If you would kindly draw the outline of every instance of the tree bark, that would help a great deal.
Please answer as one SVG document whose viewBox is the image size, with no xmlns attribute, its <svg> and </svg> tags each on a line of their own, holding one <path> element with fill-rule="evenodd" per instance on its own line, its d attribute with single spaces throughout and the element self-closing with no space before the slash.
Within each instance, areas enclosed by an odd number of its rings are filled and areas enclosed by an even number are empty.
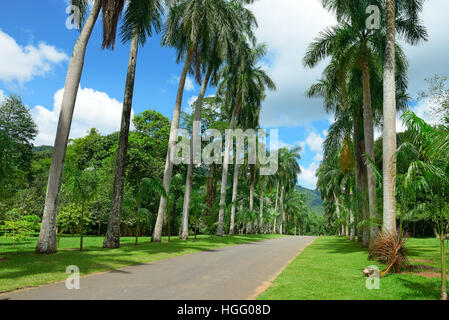
<svg viewBox="0 0 449 320">
<path fill-rule="evenodd" d="M 395 0 L 387 0 L 387 36 L 385 58 L 384 64 L 383 87 L 383 116 L 384 120 L 383 135 L 383 230 L 390 233 L 396 232 L 396 201 L 395 197 L 396 177 L 396 151 L 397 147 L 396 132 L 396 93 L 395 70 L 395 35 L 396 31 L 395 20 Z"/>
<path fill-rule="evenodd" d="M 362 168 L 362 188 L 361 192 L 362 199 L 362 203 L 363 219 L 365 220 L 369 219 L 369 209 L 368 192 L 367 190 L 368 188 L 367 169 L 365 164 Z M 366 248 L 369 247 L 370 240 L 370 236 L 369 227 L 365 225 L 364 225 L 362 229 L 363 231 L 362 246 Z M 362 154 L 364 151 L 364 141 L 362 141 Z"/>
<path fill-rule="evenodd" d="M 223 223 L 225 210 L 226 194 L 227 183 L 229 160 L 230 154 L 230 150 L 233 144 L 233 136 L 229 137 L 226 137 L 226 141 L 224 159 L 222 173 L 222 179 L 221 184 L 219 212 L 217 232 L 217 236 L 223 236 Z M 237 102 L 232 114 L 231 119 L 230 126 L 230 130 L 234 129 L 236 118 L 240 110 L 240 106 L 238 102 Z"/>
<path fill-rule="evenodd" d="M 259 179 L 259 189 L 260 187 L 259 194 L 260 199 L 259 210 L 259 227 L 260 233 L 262 233 L 263 227 L 263 217 L 264 199 L 264 194 L 262 176 L 260 176 Z"/>
<path fill-rule="evenodd" d="M 135 30 L 131 43 L 130 53 L 128 67 L 125 89 L 121 123 L 121 127 L 116 162 L 114 182 L 112 197 L 112 204 L 106 233 L 103 244 L 103 248 L 118 248 L 120 245 L 120 228 L 125 180 L 126 162 L 130 125 L 130 121 L 134 88 L 136 67 L 139 41 L 139 35 Z"/>
<path fill-rule="evenodd" d="M 232 235 L 234 234 L 235 220 L 236 207 L 236 203 L 238 191 L 238 185 L 239 179 L 238 181 L 239 169 L 240 165 L 238 163 L 237 158 L 234 169 L 233 185 L 231 210 L 230 225 L 229 234 Z"/>
<path fill-rule="evenodd" d="M 192 187 L 194 164 L 194 146 L 201 146 L 201 123 L 200 125 L 203 103 L 203 101 L 206 91 L 212 73 L 212 69 L 213 68 L 209 67 L 202 84 L 200 94 L 197 99 L 197 104 L 195 109 L 191 143 L 190 146 L 190 163 L 188 164 L 188 168 L 186 180 L 185 193 L 184 198 L 183 211 L 181 223 L 181 230 L 180 239 L 187 240 L 189 235 L 189 213 Z"/>
<path fill-rule="evenodd" d="M 280 205 L 279 210 L 280 208 L 279 223 L 279 234 L 283 234 L 284 213 L 284 197 L 285 189 L 283 185 L 281 188 L 280 203 Z"/>
<path fill-rule="evenodd" d="M 369 66 L 367 61 L 362 62 L 363 86 L 364 110 L 364 127 L 365 149 L 366 154 L 374 164 L 375 161 L 374 146 L 374 119 L 371 101 L 370 81 Z M 374 170 L 371 166 L 367 166 L 368 193 L 369 207 L 369 217 L 373 220 L 377 218 L 376 199 L 376 179 Z M 371 224 L 369 228 L 370 232 L 370 243 L 372 243 L 377 235 L 377 227 Z"/>
<path fill-rule="evenodd" d="M 356 221 L 359 222 L 363 220 L 362 190 L 362 177 L 363 167 L 362 146 L 361 148 L 362 140 L 361 142 L 360 110 L 357 110 L 354 115 L 354 131 L 353 129 L 354 139 L 353 137 L 355 148 L 354 147 L 355 159 L 355 193 Z M 357 228 L 357 238 L 358 242 L 363 242 L 363 228 Z"/>
<path fill-rule="evenodd" d="M 190 68 L 194 53 L 193 47 L 189 48 L 188 52 L 181 75 L 178 87 L 176 102 L 171 125 L 169 142 L 168 145 L 166 161 L 163 180 L 163 186 L 168 197 L 169 193 L 171 180 L 173 171 L 173 163 L 171 160 L 171 153 L 177 143 L 178 137 L 178 129 L 180 118 L 182 101 L 183 99 L 184 90 L 187 74 Z M 159 207 L 155 225 L 151 241 L 154 242 L 161 242 L 164 217 L 166 213 L 167 205 L 167 198 L 162 195 L 161 194 Z"/>
<path fill-rule="evenodd" d="M 278 197 L 279 193 L 280 181 L 277 181 L 276 193 L 275 200 L 275 215 L 273 225 L 273 233 L 276 233 L 276 226 L 277 228 L 276 219 L 276 215 L 278 211 Z"/>
<path fill-rule="evenodd" d="M 209 165 L 209 175 L 207 181 L 207 190 L 206 201 L 205 216 L 210 217 L 212 213 L 213 207 L 214 202 L 216 197 L 216 190 L 217 184 L 215 178 L 216 165 L 217 164 L 213 163 Z"/>
<path fill-rule="evenodd" d="M 84 63 L 86 48 L 95 24 L 98 18 L 101 7 L 101 0 L 96 0 L 86 21 L 83 27 L 80 35 L 74 47 L 67 74 L 55 140 L 52 161 L 49 174 L 45 204 L 42 223 L 38 243 L 36 249 L 36 253 L 41 254 L 55 253 L 57 251 L 56 234 L 56 221 L 57 209 L 67 146 L 75 104 Z"/>
</svg>

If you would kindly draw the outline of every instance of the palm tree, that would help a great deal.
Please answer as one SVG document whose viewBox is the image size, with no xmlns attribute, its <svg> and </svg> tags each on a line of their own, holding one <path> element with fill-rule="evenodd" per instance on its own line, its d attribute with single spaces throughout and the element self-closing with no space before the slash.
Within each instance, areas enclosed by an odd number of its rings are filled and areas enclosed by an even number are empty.
<svg viewBox="0 0 449 320">
<path fill-rule="evenodd" d="M 200 82 L 200 67 L 203 54 L 207 51 L 208 40 L 212 38 L 211 31 L 218 32 L 217 36 L 220 42 L 226 39 L 225 31 L 229 30 L 231 26 L 238 30 L 242 30 L 241 25 L 242 24 L 234 9 L 234 2 L 230 2 L 225 0 L 174 0 L 170 6 L 166 29 L 162 42 L 162 44 L 174 47 L 178 52 L 178 62 L 184 59 L 184 67 L 180 77 L 176 101 L 172 121 L 165 168 L 164 173 L 163 184 L 167 194 L 169 194 L 170 184 L 173 169 L 172 152 L 178 139 L 178 129 L 181 111 L 182 101 L 187 74 L 190 70 L 194 61 L 197 82 Z M 163 223 L 167 205 L 167 198 L 161 195 L 158 213 L 152 239 L 153 243 L 161 241 Z M 218 28 L 213 28 L 217 25 L 221 26 Z M 240 3 L 243 1 L 238 1 L 235 3 Z"/>
<path fill-rule="evenodd" d="M 238 55 L 233 55 L 233 59 L 228 62 L 221 72 L 221 81 L 218 88 L 218 94 L 223 95 L 227 105 L 231 106 L 232 112 L 230 124 L 230 128 L 232 131 L 237 123 L 243 123 L 242 118 L 239 118 L 242 109 L 259 107 L 264 96 L 265 88 L 272 90 L 277 89 L 274 83 L 261 67 L 257 66 L 258 60 L 266 54 L 266 49 L 265 45 L 258 45 L 254 49 L 250 48 L 246 42 L 241 42 L 237 48 Z M 227 136 L 225 149 L 220 197 L 220 205 L 217 232 L 217 236 L 223 236 L 223 223 L 225 207 L 227 182 L 229 159 L 233 136 Z M 239 165 L 237 161 L 237 154 L 234 172 L 234 181 L 236 181 L 233 187 L 233 199 L 237 199 L 238 173 Z M 233 230 L 233 219 L 231 215 L 231 230 Z M 235 203 L 233 203 L 234 210 L 235 215 Z"/>
<path fill-rule="evenodd" d="M 285 219 L 284 205 L 285 195 L 296 188 L 298 176 L 301 172 L 298 162 L 301 158 L 300 154 L 301 150 L 301 146 L 297 146 L 290 149 L 286 148 L 281 148 L 279 151 L 279 169 L 280 195 L 280 207 L 279 205 L 280 212 L 278 224 L 279 228 L 279 233 L 283 235 L 283 226 Z"/>
<path fill-rule="evenodd" d="M 385 23 L 382 24 L 380 29 L 369 29 L 366 24 L 365 10 L 373 1 L 327 0 L 323 0 L 324 7 L 335 12 L 340 23 L 336 26 L 326 29 L 309 47 L 304 60 L 306 66 L 313 67 L 327 56 L 331 56 L 337 53 L 349 57 L 355 67 L 362 72 L 364 136 L 366 157 L 371 161 L 375 162 L 374 153 L 374 115 L 372 105 L 372 99 L 371 76 L 374 72 L 376 65 L 384 54 L 385 45 Z M 419 20 L 416 14 L 410 15 L 398 16 L 396 23 L 398 31 L 402 34 L 407 41 L 413 44 L 427 37 L 425 29 L 419 24 Z M 367 173 L 368 185 L 368 192 L 370 219 L 377 219 L 376 204 L 376 178 L 372 168 L 368 167 Z M 371 242 L 376 235 L 377 231 L 375 226 L 370 227 L 370 236 Z M 400 0 L 401 8 L 406 7 L 406 0 Z M 382 7 L 382 1 L 374 1 L 378 7 Z M 421 0 L 412 0 L 413 4 L 419 4 Z"/>
<path fill-rule="evenodd" d="M 160 32 L 162 20 L 163 0 L 131 0 L 126 8 L 125 19 L 122 29 L 122 39 L 124 43 L 131 41 L 127 75 L 125 87 L 119 142 L 117 153 L 111 210 L 106 234 L 103 244 L 103 248 L 118 248 L 120 245 L 120 225 L 125 179 L 126 159 L 128 143 L 134 86 L 138 49 L 139 44 L 143 46 L 148 38 L 152 36 L 153 31 Z"/>
<path fill-rule="evenodd" d="M 242 3 L 236 3 L 231 8 L 236 12 L 233 17 L 239 20 L 228 29 L 229 25 L 211 25 L 212 30 L 207 33 L 210 38 L 204 46 L 204 49 L 201 55 L 206 72 L 202 82 L 200 93 L 196 101 L 193 123 L 192 137 L 190 152 L 190 160 L 187 173 L 182 217 L 180 239 L 188 239 L 188 232 L 190 201 L 192 191 L 193 169 L 195 164 L 199 164 L 197 159 L 200 152 L 193 149 L 200 144 L 200 126 L 203 101 L 210 80 L 216 85 L 218 81 L 218 71 L 223 62 L 224 58 L 231 55 L 233 42 L 235 38 L 245 36 L 252 37 L 252 28 L 256 23 L 255 18 L 251 12 L 243 7 Z M 241 26 L 241 29 L 237 29 L 236 26 Z M 221 38 L 217 37 L 221 34 Z"/>
<path fill-rule="evenodd" d="M 395 66 L 396 54 L 395 50 L 396 26 L 396 13 L 405 15 L 407 20 L 411 22 L 417 27 L 419 21 L 418 13 L 422 11 L 423 1 L 421 0 L 408 1 L 394 0 L 386 0 L 386 46 L 384 60 L 383 89 L 383 117 L 384 121 L 383 132 L 383 228 L 385 232 L 392 233 L 396 231 L 396 194 L 395 190 L 396 186 L 396 151 L 397 147 L 396 128 L 396 97 Z M 426 39 L 425 29 L 421 38 Z M 403 22 L 400 19 L 398 23 Z"/>
<path fill-rule="evenodd" d="M 57 249 L 56 236 L 56 217 L 64 164 L 69 134 L 77 95 L 84 63 L 85 54 L 88 42 L 95 24 L 98 18 L 101 9 L 103 9 L 103 48 L 114 48 L 117 23 L 122 11 L 124 4 L 124 0 L 112 1 L 114 0 L 95 0 L 89 15 L 83 26 L 80 34 L 73 50 L 68 69 L 63 96 L 55 140 L 51 166 L 48 181 L 44 212 L 38 243 L 36 249 L 36 253 L 41 254 L 55 253 Z M 73 0 L 72 4 L 78 6 L 80 9 L 82 21 L 86 14 L 88 6 L 88 0 Z"/>
</svg>

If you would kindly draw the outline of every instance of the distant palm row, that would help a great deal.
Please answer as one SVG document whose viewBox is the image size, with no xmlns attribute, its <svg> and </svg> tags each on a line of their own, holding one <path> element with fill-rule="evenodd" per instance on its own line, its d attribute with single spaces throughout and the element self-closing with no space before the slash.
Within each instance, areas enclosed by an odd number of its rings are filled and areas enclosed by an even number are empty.
<svg viewBox="0 0 449 320">
<path fill-rule="evenodd" d="M 443 91 L 445 78 L 435 77 L 429 80 L 430 88 L 424 98 L 433 98 L 438 106 L 437 114 L 442 114 L 439 125 L 431 126 L 408 110 L 402 117 L 409 130 L 398 135 L 396 131 L 396 111 L 402 111 L 408 108 L 407 81 L 408 62 L 404 51 L 396 39 L 397 34 L 412 46 L 428 39 L 428 34 L 419 17 L 424 0 L 322 0 L 323 7 L 337 15 L 338 24 L 323 31 L 310 45 L 305 55 L 304 64 L 312 68 L 325 59 L 331 60 L 323 73 L 323 77 L 308 90 L 307 96 L 324 98 L 324 108 L 336 116 L 324 145 L 324 159 L 317 173 L 319 189 L 323 196 L 328 217 L 328 229 L 362 243 L 364 247 L 370 247 L 372 256 L 382 252 L 381 261 L 390 266 L 385 270 L 399 271 L 403 265 L 404 223 L 422 221 L 431 225 L 440 239 L 442 272 L 442 299 L 447 299 L 446 288 L 446 268 L 445 241 L 449 226 L 449 133 L 449 91 Z M 380 18 L 378 29 L 367 22 L 367 9 L 370 5 L 379 8 Z M 381 140 L 376 144 L 374 132 L 375 124 L 384 128 Z M 399 231 L 396 225 L 399 220 Z"/>
<path fill-rule="evenodd" d="M 36 253 L 53 253 L 57 250 L 56 231 L 56 215 L 69 133 L 87 45 L 94 26 L 101 12 L 103 16 L 103 48 L 114 48 L 119 21 L 123 21 L 121 28 L 122 41 L 130 44 L 130 55 L 126 81 L 120 134 L 116 160 L 111 209 L 104 244 L 105 248 L 117 248 L 120 244 L 120 230 L 125 181 L 126 161 L 136 66 L 138 50 L 153 33 L 163 32 L 162 45 L 177 49 L 177 60 L 184 63 L 180 78 L 172 120 L 158 213 L 153 231 L 152 241 L 161 241 L 164 218 L 166 214 L 173 172 L 171 153 L 177 141 L 183 95 L 187 75 L 191 73 L 202 87 L 194 108 L 193 121 L 201 121 L 204 96 L 209 85 L 215 85 L 223 107 L 230 118 L 229 128 L 258 128 L 260 109 L 267 89 L 275 90 L 275 85 L 259 65 L 259 61 L 266 53 L 266 46 L 257 44 L 254 33 L 257 23 L 253 13 L 246 8 L 254 0 L 129 0 L 125 9 L 125 0 L 95 0 L 89 14 L 87 0 L 73 0 L 72 4 L 81 9 L 83 25 L 69 65 L 49 176 L 42 224 Z M 279 218 L 269 229 L 283 233 L 284 208 L 290 212 L 304 203 L 304 199 L 293 193 L 300 170 L 298 163 L 300 148 L 290 150 L 280 149 L 279 169 L 276 175 L 266 179 L 257 179 L 261 189 L 260 215 L 257 228 L 262 231 L 264 198 L 262 189 L 271 184 L 276 186 L 276 211 L 280 211 Z M 187 239 L 189 234 L 189 211 L 191 207 L 193 173 L 194 165 L 188 165 L 184 194 L 184 200 L 180 234 L 180 238 Z M 224 217 L 227 206 L 228 164 L 223 163 L 219 211 L 216 231 L 220 237 L 224 234 Z M 229 233 L 234 233 L 239 174 L 239 164 L 235 164 L 232 197 Z M 249 212 L 253 212 L 256 179 L 255 173 L 259 166 L 250 165 L 251 174 Z M 230 155 L 231 145 L 225 148 L 225 157 Z M 292 200 L 287 207 L 283 202 L 286 197 Z M 124 17 L 120 19 L 123 9 Z"/>
</svg>

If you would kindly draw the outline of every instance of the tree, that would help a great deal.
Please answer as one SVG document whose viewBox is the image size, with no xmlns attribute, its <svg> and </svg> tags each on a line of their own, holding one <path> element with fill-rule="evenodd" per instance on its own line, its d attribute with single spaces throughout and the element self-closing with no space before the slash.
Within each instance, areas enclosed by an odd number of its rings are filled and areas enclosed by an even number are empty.
<svg viewBox="0 0 449 320">
<path fill-rule="evenodd" d="M 266 88 L 270 90 L 276 90 L 275 84 L 261 67 L 257 65 L 258 61 L 266 54 L 266 47 L 262 45 L 257 46 L 253 49 L 248 46 L 246 42 L 241 42 L 237 48 L 239 54 L 234 56 L 234 59 L 227 62 L 226 66 L 221 70 L 221 81 L 218 87 L 218 94 L 223 97 L 226 105 L 230 106 L 231 120 L 229 129 L 233 130 L 238 122 L 243 123 L 240 113 L 245 109 L 258 110 L 263 99 Z M 225 208 L 228 168 L 231 148 L 233 141 L 233 136 L 227 136 L 224 157 L 220 197 L 220 205 L 217 232 L 217 236 L 223 236 L 223 223 Z M 234 175 L 238 174 L 239 165 L 237 158 L 241 155 L 236 155 L 236 161 L 234 171 Z M 233 180 L 237 182 L 233 188 L 233 199 L 236 198 L 238 178 Z M 233 229 L 232 216 L 231 217 L 231 230 Z M 233 203 L 234 209 L 235 215 L 235 203 Z M 247 113 L 244 110 L 243 114 Z"/>
<path fill-rule="evenodd" d="M 37 254 L 47 254 L 56 252 L 56 219 L 59 196 L 62 180 L 63 170 L 71 124 L 82 72 L 87 45 L 101 9 L 103 9 L 103 48 L 114 48 L 117 23 L 124 5 L 124 0 L 95 0 L 88 17 L 82 28 L 80 35 L 74 47 L 71 59 L 69 64 L 58 123 L 51 166 L 48 181 L 46 198 L 42 225 L 36 250 Z M 88 0 L 72 0 L 72 4 L 77 6 L 80 9 L 82 22 L 87 11 L 88 5 Z"/>
<path fill-rule="evenodd" d="M 11 95 L 3 100 L 0 105 L 0 199 L 5 198 L 8 191 L 13 192 L 14 181 L 21 172 L 25 173 L 31 171 L 32 151 L 33 141 L 38 132 L 37 127 L 33 120 L 29 110 L 23 103 L 20 97 L 15 95 Z M 27 177 L 29 181 L 31 177 Z"/>
<path fill-rule="evenodd" d="M 441 264 L 441 300 L 448 300 L 447 289 L 447 280 L 446 253 L 445 240 L 449 224 L 449 159 L 448 155 L 449 143 L 449 129 L 446 127 L 434 128 L 418 117 L 413 113 L 409 111 L 402 116 L 407 126 L 412 133 L 413 142 L 401 145 L 400 150 L 405 149 L 416 155 L 415 159 L 410 164 L 404 181 L 404 185 L 415 200 L 409 215 L 427 215 L 435 224 L 437 229 L 440 242 Z"/>
<path fill-rule="evenodd" d="M 122 39 L 125 43 L 131 40 L 128 68 L 126 81 L 120 132 L 119 143 L 117 154 L 111 211 L 109 218 L 108 227 L 103 246 L 105 248 L 118 248 L 120 245 L 120 218 L 122 209 L 123 195 L 125 180 L 126 158 L 127 153 L 131 113 L 137 60 L 138 48 L 139 44 L 143 46 L 148 38 L 152 36 L 153 31 L 160 32 L 162 20 L 163 0 L 131 0 L 128 4 L 125 15 L 125 21 L 122 30 Z"/>
<path fill-rule="evenodd" d="M 336 26 L 326 29 L 309 47 L 304 59 L 305 66 L 313 67 L 326 57 L 336 54 L 347 57 L 347 61 L 351 62 L 353 66 L 362 72 L 364 136 L 366 157 L 374 162 L 374 120 L 371 78 L 377 65 L 385 54 L 386 25 L 384 19 L 378 28 L 370 28 L 366 22 L 367 16 L 365 12 L 369 5 L 375 5 L 379 8 L 383 8 L 381 1 L 359 1 L 355 2 L 347 0 L 324 0 L 322 5 L 330 11 L 335 12 L 340 23 Z M 397 8 L 402 14 L 397 16 L 396 22 L 397 30 L 409 43 L 414 44 L 427 37 L 426 29 L 420 25 L 417 13 L 420 9 L 421 0 L 406 1 L 398 0 Z M 368 187 L 368 193 L 370 217 L 373 221 L 377 217 L 376 206 L 376 179 L 373 171 L 369 166 L 367 171 Z M 376 227 L 370 226 L 370 240 L 372 241 L 376 235 Z"/>
<path fill-rule="evenodd" d="M 184 66 L 180 77 L 170 133 L 163 183 L 166 193 L 169 194 L 171 177 L 173 170 L 172 153 L 178 138 L 178 129 L 180 118 L 182 101 L 187 74 L 191 69 L 192 65 L 196 66 L 195 70 L 197 82 L 200 82 L 200 76 L 199 67 L 204 54 L 207 50 L 208 41 L 212 38 L 211 31 L 219 31 L 217 36 L 219 41 L 224 40 L 226 35 L 222 33 L 231 26 L 241 31 L 241 22 L 235 16 L 235 12 L 233 4 L 225 0 L 214 0 L 210 1 L 200 0 L 178 0 L 172 2 L 170 6 L 166 29 L 163 37 L 162 44 L 168 46 L 174 47 L 178 53 L 178 62 L 184 60 Z M 155 243 L 161 241 L 163 223 L 167 205 L 167 197 L 161 196 L 158 213 L 152 239 Z M 221 24 L 219 28 L 213 28 L 217 23 Z"/>
<path fill-rule="evenodd" d="M 78 170 L 74 168 L 69 168 L 70 173 L 70 177 L 66 185 L 67 190 L 70 196 L 72 202 L 73 202 L 80 207 L 80 213 L 78 227 L 79 227 L 78 231 L 80 236 L 80 251 L 84 250 L 83 249 L 83 239 L 85 227 L 87 222 L 85 218 L 86 216 L 88 207 L 93 199 L 95 198 L 98 190 L 98 184 L 99 178 L 96 171 L 92 168 L 88 168 L 82 171 Z"/>
</svg>

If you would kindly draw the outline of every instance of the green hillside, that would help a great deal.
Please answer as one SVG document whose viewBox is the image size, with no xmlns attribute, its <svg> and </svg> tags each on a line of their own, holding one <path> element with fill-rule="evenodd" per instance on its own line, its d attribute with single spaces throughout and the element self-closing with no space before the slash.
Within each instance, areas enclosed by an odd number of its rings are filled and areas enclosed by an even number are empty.
<svg viewBox="0 0 449 320">
<path fill-rule="evenodd" d="M 307 195 L 308 201 L 307 203 L 309 207 L 312 211 L 314 211 L 319 214 L 323 214 L 324 212 L 322 204 L 321 193 L 317 190 L 312 190 L 305 188 L 301 186 L 297 186 L 298 191 Z"/>
</svg>

